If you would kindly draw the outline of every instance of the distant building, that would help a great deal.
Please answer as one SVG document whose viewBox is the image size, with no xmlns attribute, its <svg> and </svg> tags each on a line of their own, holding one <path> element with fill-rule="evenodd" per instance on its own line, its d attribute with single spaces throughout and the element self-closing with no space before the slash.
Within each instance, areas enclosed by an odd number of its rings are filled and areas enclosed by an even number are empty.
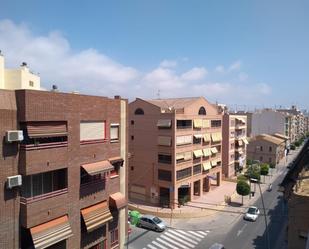
<svg viewBox="0 0 309 249">
<path fill-rule="evenodd" d="M 266 134 L 262 134 L 252 138 L 251 138 L 247 147 L 247 158 L 253 160 L 258 160 L 263 163 L 269 163 L 278 164 L 280 160 L 281 159 L 285 156 L 285 152 L 286 146 L 285 139 L 283 139 L 273 136 Z"/>
<path fill-rule="evenodd" d="M 21 248 L 55 248 L 59 249 L 84 248 L 123 248 L 127 232 L 127 156 L 128 152 L 127 141 L 127 100 L 118 98 L 113 99 L 101 97 L 43 91 L 23 90 L 0 90 L 0 136 L 1 140 L 0 149 L 0 248 L 10 249 Z"/>
<path fill-rule="evenodd" d="M 202 97 L 191 98 L 161 99 L 149 100 L 137 99 L 129 104 L 129 112 L 130 126 L 129 133 L 130 137 L 129 150 L 131 155 L 130 160 L 129 183 L 129 195 L 132 201 L 152 203 L 154 205 L 168 205 L 175 208 L 185 198 L 192 200 L 211 190 L 212 186 L 220 186 L 222 174 L 222 160 L 221 156 L 222 146 L 222 116 L 218 111 L 215 105 L 210 104 L 207 100 Z"/>
<path fill-rule="evenodd" d="M 243 115 L 231 114 L 227 112 L 223 116 L 223 128 L 222 135 L 223 133 L 222 148 L 222 169 L 223 175 L 227 178 L 234 176 L 238 173 L 242 171 L 246 164 L 246 148 L 248 143 L 247 138 L 247 116 Z"/>
<path fill-rule="evenodd" d="M 27 63 L 23 62 L 20 67 L 21 68 L 15 69 L 9 69 L 5 68 L 5 61 L 4 57 L 0 52 L 0 89 L 14 90 L 21 89 L 41 90 L 40 79 L 40 77 L 30 71 L 27 65 Z"/>
</svg>

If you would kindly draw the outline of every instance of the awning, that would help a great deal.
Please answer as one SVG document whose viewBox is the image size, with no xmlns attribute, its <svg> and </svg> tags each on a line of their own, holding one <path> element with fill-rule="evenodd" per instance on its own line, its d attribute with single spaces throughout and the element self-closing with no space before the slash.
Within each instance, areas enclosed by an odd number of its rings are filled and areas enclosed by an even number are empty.
<svg viewBox="0 0 309 249">
<path fill-rule="evenodd" d="M 210 134 L 204 134 L 204 136 L 203 137 L 205 142 L 209 142 L 211 139 L 211 138 Z"/>
<path fill-rule="evenodd" d="M 242 123 L 246 123 L 246 120 L 242 118 L 235 118 L 238 120 L 242 122 Z"/>
<path fill-rule="evenodd" d="M 203 152 L 205 157 L 210 156 L 211 156 L 211 149 L 209 148 L 205 148 L 207 149 L 203 149 Z"/>
<path fill-rule="evenodd" d="M 214 148 L 211 148 L 211 153 L 214 154 L 218 153 L 218 151 L 216 147 L 212 147 Z"/>
<path fill-rule="evenodd" d="M 217 160 L 212 160 L 211 163 L 212 168 L 213 167 L 217 165 Z"/>
<path fill-rule="evenodd" d="M 192 152 L 188 151 L 190 152 L 185 152 L 184 154 L 184 158 L 185 160 L 189 160 L 192 159 Z"/>
<path fill-rule="evenodd" d="M 212 133 L 211 136 L 213 142 L 218 142 L 222 140 L 222 136 L 221 133 Z"/>
<path fill-rule="evenodd" d="M 203 156 L 203 154 L 202 150 L 196 150 L 193 152 L 195 157 L 198 158 Z"/>
<path fill-rule="evenodd" d="M 202 120 L 202 128 L 209 128 L 210 126 L 210 120 Z"/>
<path fill-rule="evenodd" d="M 158 145 L 165 146 L 171 146 L 171 137 L 167 136 L 158 136 Z"/>
<path fill-rule="evenodd" d="M 117 209 L 121 209 L 127 206 L 127 201 L 125 197 L 122 193 L 118 192 L 113 194 L 109 196 L 109 202 L 110 206 L 111 206 Z"/>
<path fill-rule="evenodd" d="M 83 209 L 81 209 L 81 214 L 83 218 L 84 222 L 86 226 L 87 232 L 90 232 L 94 230 L 103 225 L 109 221 L 113 219 L 112 215 L 107 205 L 106 201 L 94 205 Z"/>
<path fill-rule="evenodd" d="M 93 163 L 86 164 L 82 165 L 82 167 L 88 174 L 92 176 L 95 175 L 106 172 L 110 171 L 114 169 L 113 165 L 107 160 L 103 161 L 101 161 Z"/>
<path fill-rule="evenodd" d="M 247 139 L 245 138 L 242 139 L 245 144 L 248 145 L 249 143 Z"/>
<path fill-rule="evenodd" d="M 176 155 L 176 160 L 179 160 L 184 159 L 185 156 L 184 153 L 179 153 L 177 154 Z"/>
<path fill-rule="evenodd" d="M 34 227 L 30 228 L 30 233 L 31 233 L 34 246 L 37 249 L 41 249 L 46 248 L 59 242 L 69 238 L 69 237 L 73 235 L 67 215 L 61 217 L 42 224 Z"/>
<path fill-rule="evenodd" d="M 194 122 L 194 128 L 202 128 L 202 120 L 200 119 L 194 119 L 193 122 L 194 120 L 193 124 Z"/>
<path fill-rule="evenodd" d="M 120 163 L 122 164 L 124 160 L 123 161 L 122 157 L 121 157 L 117 156 L 119 157 L 113 157 L 108 159 L 108 160 L 111 164 L 115 164 Z"/>
<path fill-rule="evenodd" d="M 211 169 L 211 165 L 210 162 L 204 162 L 203 165 L 203 170 L 206 170 L 204 171 Z"/>
<path fill-rule="evenodd" d="M 158 119 L 157 126 L 157 127 L 168 128 L 170 128 L 172 123 L 173 122 L 169 119 L 160 119 L 159 121 Z"/>
<path fill-rule="evenodd" d="M 47 122 L 28 122 L 26 125 L 27 133 L 30 138 L 41 137 L 49 137 L 66 136 L 67 134 L 67 129 L 66 122 L 49 121 Z"/>
<path fill-rule="evenodd" d="M 194 134 L 193 136 L 198 139 L 202 138 L 204 136 L 201 134 Z"/>
</svg>

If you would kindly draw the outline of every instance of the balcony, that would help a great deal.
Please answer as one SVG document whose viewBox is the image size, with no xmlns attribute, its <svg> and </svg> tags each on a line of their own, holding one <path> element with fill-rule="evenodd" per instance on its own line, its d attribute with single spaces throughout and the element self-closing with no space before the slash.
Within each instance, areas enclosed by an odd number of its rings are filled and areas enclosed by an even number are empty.
<svg viewBox="0 0 309 249">
<path fill-rule="evenodd" d="M 21 226 L 26 227 L 24 228 L 29 228 L 34 226 L 48 221 L 61 216 L 68 213 L 68 188 L 63 189 L 59 190 L 33 197 L 29 198 L 20 197 L 20 218 Z"/>
<path fill-rule="evenodd" d="M 59 143 L 45 144 L 40 144 L 40 147 L 33 144 L 21 145 L 21 149 L 19 155 L 19 172 L 24 175 L 28 175 L 38 173 L 44 171 L 44 167 L 47 170 L 54 170 L 58 167 L 62 167 L 67 164 L 68 160 L 68 155 L 67 142 L 63 142 Z"/>
<path fill-rule="evenodd" d="M 80 187 L 80 198 L 83 198 L 88 196 L 91 195 L 95 194 L 102 191 L 106 190 L 106 180 L 105 178 L 101 178 L 94 181 L 89 182 L 81 184 Z"/>
</svg>

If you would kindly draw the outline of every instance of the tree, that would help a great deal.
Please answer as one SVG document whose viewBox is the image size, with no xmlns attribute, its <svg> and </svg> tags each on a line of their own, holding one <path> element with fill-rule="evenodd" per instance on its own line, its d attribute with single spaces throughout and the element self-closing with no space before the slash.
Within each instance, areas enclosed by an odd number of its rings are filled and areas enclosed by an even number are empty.
<svg viewBox="0 0 309 249">
<path fill-rule="evenodd" d="M 237 193 L 242 196 L 242 206 L 243 204 L 243 196 L 249 195 L 250 193 L 250 188 L 249 184 L 246 181 L 240 180 L 237 182 L 236 189 Z"/>
<path fill-rule="evenodd" d="M 268 175 L 269 171 L 269 164 L 265 163 L 264 163 L 260 165 L 260 174 L 264 176 L 264 183 L 265 181 L 265 176 Z"/>
<path fill-rule="evenodd" d="M 248 179 L 245 175 L 241 175 L 237 176 L 237 181 L 246 181 L 244 182 L 248 181 Z"/>
<path fill-rule="evenodd" d="M 252 178 L 257 180 L 260 181 L 260 166 L 256 164 L 252 165 L 248 168 L 248 169 L 246 173 L 246 174 L 248 178 Z"/>
<path fill-rule="evenodd" d="M 253 164 L 253 160 L 251 159 L 247 159 L 246 162 L 247 166 L 249 166 Z"/>
</svg>

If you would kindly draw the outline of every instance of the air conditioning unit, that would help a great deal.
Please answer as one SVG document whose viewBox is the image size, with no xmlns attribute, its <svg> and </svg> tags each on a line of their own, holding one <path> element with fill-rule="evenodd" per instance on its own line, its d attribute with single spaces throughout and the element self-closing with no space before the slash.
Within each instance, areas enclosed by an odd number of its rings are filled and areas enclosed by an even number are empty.
<svg viewBox="0 0 309 249">
<path fill-rule="evenodd" d="M 7 187 L 10 189 L 14 187 L 21 186 L 22 184 L 22 176 L 20 175 L 17 175 L 13 176 L 7 177 Z"/>
<path fill-rule="evenodd" d="M 17 141 L 22 141 L 24 139 L 23 132 L 22 130 L 10 130 L 12 131 L 7 131 L 6 134 L 6 141 L 9 143 Z"/>
</svg>

